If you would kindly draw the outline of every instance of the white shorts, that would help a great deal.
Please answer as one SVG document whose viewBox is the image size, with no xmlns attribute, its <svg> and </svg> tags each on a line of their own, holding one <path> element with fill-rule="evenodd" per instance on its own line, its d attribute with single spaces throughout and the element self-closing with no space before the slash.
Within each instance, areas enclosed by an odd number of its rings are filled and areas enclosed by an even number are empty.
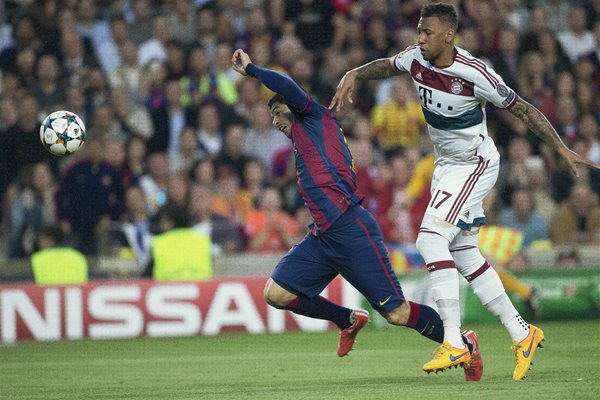
<svg viewBox="0 0 600 400">
<path fill-rule="evenodd" d="M 490 158 L 486 158 L 482 156 L 476 156 L 479 161 L 475 163 L 445 163 L 435 167 L 431 188 L 432 197 L 427 209 L 426 213 L 456 226 L 466 231 L 470 231 L 472 226 L 478 226 L 486 222 L 483 207 L 483 201 L 495 184 L 498 176 L 499 166 L 499 158 L 497 153 Z"/>
</svg>

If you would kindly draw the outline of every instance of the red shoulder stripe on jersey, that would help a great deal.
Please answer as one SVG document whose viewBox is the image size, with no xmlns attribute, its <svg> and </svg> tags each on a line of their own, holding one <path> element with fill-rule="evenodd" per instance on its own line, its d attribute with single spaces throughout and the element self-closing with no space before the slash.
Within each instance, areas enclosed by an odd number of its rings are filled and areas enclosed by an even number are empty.
<svg viewBox="0 0 600 400">
<path fill-rule="evenodd" d="M 488 68 L 486 64 L 479 59 L 475 58 L 469 58 L 464 55 L 461 55 L 457 53 L 457 56 L 459 56 L 464 60 L 469 63 L 472 63 L 480 67 L 483 71 L 483 73 L 487 74 L 494 82 L 499 83 L 497 78 L 490 74 L 488 70 L 486 69 Z"/>
<path fill-rule="evenodd" d="M 491 75 L 486 71 L 476 64 L 470 62 L 458 56 L 457 55 L 456 60 L 456 61 L 460 63 L 470 67 L 476 70 L 482 74 L 494 88 L 497 86 L 498 82 L 496 78 Z"/>
</svg>

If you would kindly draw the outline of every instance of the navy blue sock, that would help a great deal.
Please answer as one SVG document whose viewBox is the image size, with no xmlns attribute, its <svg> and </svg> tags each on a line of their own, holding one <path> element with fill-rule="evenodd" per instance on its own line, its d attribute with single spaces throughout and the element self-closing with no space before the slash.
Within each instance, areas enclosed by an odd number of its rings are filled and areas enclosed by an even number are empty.
<svg viewBox="0 0 600 400">
<path fill-rule="evenodd" d="M 467 347 L 470 353 L 473 354 L 474 349 L 473 345 L 466 337 L 466 336 L 461 334 L 461 337 L 463 341 Z"/>
<path fill-rule="evenodd" d="M 425 305 L 412 302 L 409 301 L 410 309 L 410 315 L 406 326 L 414 329 L 422 335 L 438 343 L 442 343 L 444 338 L 444 330 L 443 323 L 438 313 L 430 307 Z"/>
<path fill-rule="evenodd" d="M 317 296 L 313 298 L 309 298 L 305 296 L 301 295 L 286 306 L 286 309 L 300 315 L 307 316 L 312 318 L 328 320 L 333 322 L 341 329 L 345 329 L 351 326 L 350 315 L 351 317 L 352 310 L 333 303 L 321 296 Z"/>
</svg>

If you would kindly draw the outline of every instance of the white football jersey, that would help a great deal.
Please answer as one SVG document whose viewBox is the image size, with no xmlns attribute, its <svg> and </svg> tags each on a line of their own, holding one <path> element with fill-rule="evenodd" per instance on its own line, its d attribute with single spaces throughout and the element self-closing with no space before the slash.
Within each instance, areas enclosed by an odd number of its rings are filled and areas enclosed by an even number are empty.
<svg viewBox="0 0 600 400">
<path fill-rule="evenodd" d="M 413 79 L 428 127 L 429 133 L 433 143 L 436 156 L 436 165 L 446 162 L 461 163 L 479 162 L 477 156 L 497 157 L 497 151 L 487 131 L 486 124 L 485 106 L 488 101 L 500 108 L 510 108 L 518 99 L 514 91 L 505 85 L 501 77 L 482 61 L 474 57 L 466 50 L 456 47 L 453 62 L 450 66 L 443 68 L 436 67 L 422 57 L 419 46 L 411 46 L 394 57 L 394 65 L 400 71 L 409 73 Z"/>
</svg>

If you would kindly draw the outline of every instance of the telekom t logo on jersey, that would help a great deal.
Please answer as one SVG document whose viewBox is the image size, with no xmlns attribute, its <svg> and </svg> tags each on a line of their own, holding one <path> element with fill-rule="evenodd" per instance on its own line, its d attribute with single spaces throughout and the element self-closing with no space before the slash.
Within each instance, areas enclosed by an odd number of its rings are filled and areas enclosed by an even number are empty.
<svg viewBox="0 0 600 400">
<path fill-rule="evenodd" d="M 419 94 L 419 98 L 422 102 L 423 107 L 427 109 L 428 109 L 428 104 L 432 104 L 432 93 L 433 93 L 431 89 L 428 89 L 422 86 L 418 87 Z"/>
</svg>

